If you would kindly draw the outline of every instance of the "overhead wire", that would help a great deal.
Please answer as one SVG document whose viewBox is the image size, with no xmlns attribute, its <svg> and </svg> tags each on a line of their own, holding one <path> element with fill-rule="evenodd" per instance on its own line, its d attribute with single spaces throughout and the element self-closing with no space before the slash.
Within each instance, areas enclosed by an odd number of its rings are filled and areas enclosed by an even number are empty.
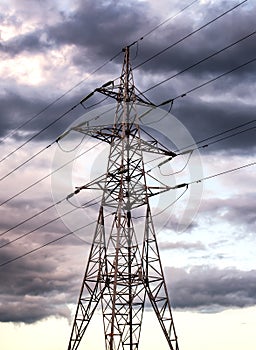
<svg viewBox="0 0 256 350">
<path fill-rule="evenodd" d="M 41 210 L 41 211 L 36 213 L 28 218 L 22 221 L 8 229 L 1 233 L 0 232 L 0 237 L 4 236 L 4 235 L 18 227 L 27 222 L 42 214 L 47 211 L 51 209 L 60 204 L 66 200 L 66 197 L 58 201 Z"/>
<path fill-rule="evenodd" d="M 45 223 L 13 239 L 9 241 L 4 243 L 5 244 L 0 245 L 0 249 L 1 248 L 5 247 L 27 236 L 52 223 L 62 219 L 64 217 L 74 212 L 78 209 L 84 209 L 100 203 L 100 201 L 94 202 L 92 202 L 101 197 L 101 195 L 97 197 L 96 197 L 85 203 L 82 206 L 73 208 L 60 216 L 48 221 Z"/>
<path fill-rule="evenodd" d="M 109 63 L 113 61 L 116 58 L 122 53 L 122 50 L 121 50 L 110 59 L 105 62 L 93 71 L 83 79 L 79 81 L 79 82 L 62 94 L 57 98 L 50 103 L 40 111 L 28 120 L 21 124 L 17 127 L 14 129 L 4 137 L 0 139 L 0 143 L 1 143 L 6 139 L 11 136 L 17 131 L 19 130 L 38 117 L 55 104 L 75 89 L 82 84 L 94 74 L 96 73 L 103 68 Z"/>
<path fill-rule="evenodd" d="M 57 242 L 85 228 L 98 222 L 97 218 L 96 220 L 93 221 L 75 230 L 69 232 L 63 235 L 62 236 L 47 242 L 46 243 L 31 250 L 14 258 L 8 260 L 0 264 L 0 267 L 6 266 L 7 265 L 22 258 L 42 249 L 49 245 Z M 107 217 L 116 213 L 109 213 L 109 214 L 104 217 Z"/>
<path fill-rule="evenodd" d="M 204 144 L 200 146 L 199 144 L 206 141 L 214 138 L 220 135 L 224 135 L 224 134 L 236 129 L 240 128 L 245 125 L 247 125 L 251 123 L 256 122 L 256 119 L 249 122 L 241 124 L 241 125 L 216 134 L 204 139 L 200 141 L 195 142 L 195 143 L 185 147 L 183 147 L 174 151 L 175 153 L 177 152 L 179 156 L 179 151 L 181 155 L 182 153 L 183 155 L 183 151 L 190 147 L 195 146 L 195 147 L 188 150 L 187 152 L 191 152 L 198 149 L 203 149 L 211 145 L 238 135 L 251 130 L 256 129 L 256 126 L 253 126 L 248 128 L 231 134 Z"/>
<path fill-rule="evenodd" d="M 19 259 L 24 257 L 41 249 L 62 239 L 67 237 L 76 232 L 97 222 L 99 220 L 96 220 L 92 222 L 64 235 L 48 242 L 42 245 L 23 254 L 19 256 L 6 261 L 0 264 L 0 267 L 6 266 L 6 265 L 18 260 Z M 212 175 L 196 180 L 194 180 L 188 183 L 178 184 L 180 185 L 175 186 L 175 188 L 178 188 L 186 187 L 186 191 L 189 185 L 198 183 L 200 182 L 209 180 L 209 179 L 239 170 L 255 165 L 256 165 L 256 162 L 252 162 L 239 167 L 234 168 L 221 172 Z M 107 217 L 116 213 L 115 212 L 113 213 L 109 213 L 109 214 L 105 216 Z"/>
<path fill-rule="evenodd" d="M 200 148 L 204 148 L 210 145 L 229 138 L 243 133 L 250 130 L 254 129 L 256 127 L 252 127 L 232 134 L 217 140 L 211 142 L 206 145 L 201 146 L 194 148 L 196 149 Z M 256 60 L 256 57 L 255 59 L 241 65 L 212 79 L 207 82 L 196 87 L 189 91 L 193 91 L 211 82 L 216 80 L 224 75 L 228 74 L 233 71 L 238 69 Z M 256 120 L 252 120 L 235 127 L 214 135 L 210 137 L 197 142 L 196 144 L 213 138 L 219 136 L 236 129 L 249 124 L 255 122 Z M 47 147 L 39 151 L 26 161 L 1 178 L 0 180 L 2 180 L 11 174 L 25 164 L 34 158 L 39 154 L 43 152 L 46 148 L 50 148 L 49 147 L 48 145 Z M 50 175 L 48 175 L 43 178 L 39 180 L 25 189 L 21 191 L 17 195 L 18 195 L 24 192 Z M 1 202 L 0 206 L 6 203 L 10 200 L 16 197 L 16 195 L 15 195 L 2 203 Z M 190 92 L 186 92 L 185 95 L 186 95 Z M 165 102 L 160 105 L 166 104 L 166 102 Z M 182 97 L 184 94 L 178 96 Z M 190 146 L 187 146 L 183 148 L 187 148 Z M 172 100 L 172 101 L 176 99 L 177 97 L 173 99 Z M 55 141 L 51 144 L 55 143 Z M 182 149 L 178 150 L 181 151 Z"/>
<path fill-rule="evenodd" d="M 124 50 L 121 50 L 110 59 L 103 63 L 103 64 L 93 71 L 86 77 L 72 87 L 49 104 L 34 116 L 17 127 L 4 137 L 0 139 L 0 143 L 4 141 L 7 138 L 13 135 L 17 131 L 42 114 L 52 106 L 55 104 L 69 93 L 79 86 L 91 76 L 103 68 L 109 63 L 119 56 Z M 160 27 L 165 24 L 169 21 L 173 19 L 195 3 L 200 0 L 194 0 L 174 15 L 168 18 L 153 28 L 134 42 L 128 45 L 130 47 L 142 40 L 148 36 Z M 1 159 L 0 163 L 9 157 L 36 137 L 55 123 L 56 122 L 51 123 L 41 131 L 30 138 L 28 140 Z M 119 77 L 114 80 L 115 82 Z"/>
<path fill-rule="evenodd" d="M 148 62 L 157 57 L 168 50 L 177 45 L 191 36 L 208 26 L 213 23 L 227 14 L 231 12 L 249 0 L 243 0 L 243 1 L 237 4 L 228 10 L 224 12 L 210 21 L 199 27 L 185 36 L 180 39 L 174 43 L 163 49 L 155 54 L 144 61 L 140 63 L 133 68 L 133 70 L 136 70 L 137 69 Z"/>
<path fill-rule="evenodd" d="M 0 160 L 0 164 L 2 162 L 17 151 L 23 147 L 35 138 L 41 134 L 45 131 L 50 127 L 66 116 L 80 105 L 81 105 L 81 100 L 80 102 L 76 104 L 69 109 L 65 112 L 61 114 L 58 118 L 53 121 L 46 126 L 35 134 L 33 135 L 27 140 L 22 144 L 8 154 Z M 53 142 L 43 149 L 44 151 L 47 147 L 48 148 L 56 141 L 53 141 Z M 86 108 L 88 109 L 98 104 L 99 103 L 96 103 L 92 105 Z M 0 181 L 4 179 L 6 177 L 2 177 L 1 179 L 0 177 Z"/>
<path fill-rule="evenodd" d="M 158 107 L 162 106 L 176 100 L 180 98 L 182 98 L 195 91 L 217 80 L 233 72 L 250 64 L 256 61 L 256 57 L 253 58 L 237 66 L 232 69 L 221 74 L 191 89 L 187 91 L 186 92 L 176 96 L 176 97 L 169 99 L 159 104 Z M 151 90 L 160 85 L 166 81 L 163 81 L 151 87 L 145 91 L 142 93 L 144 93 Z"/>
<path fill-rule="evenodd" d="M 160 83 L 156 84 L 143 92 L 144 93 L 145 93 L 172 79 L 193 68 L 221 53 L 225 51 L 243 41 L 256 34 L 256 30 L 239 39 L 234 42 L 215 52 L 206 57 L 203 58 L 191 65 L 185 68 L 169 77 L 161 81 Z"/>
<path fill-rule="evenodd" d="M 171 205 L 175 203 L 185 192 L 187 189 L 188 185 L 194 184 L 197 183 L 204 181 L 226 174 L 239 170 L 255 165 L 256 165 L 256 162 L 252 162 L 252 163 L 245 164 L 245 165 L 234 168 L 208 176 L 202 178 L 198 180 L 196 180 L 176 186 L 177 188 L 186 187 L 186 189 Z M 71 234 L 75 232 L 80 230 L 86 226 L 84 226 L 80 227 L 80 228 L 57 239 L 47 243 L 47 245 L 48 245 L 61 239 L 66 237 L 66 236 Z M 0 264 L 0 267 L 5 265 L 11 261 L 9 261 L 3 264 Z M 25 254 L 27 255 L 35 251 L 36 250 L 33 250 Z M 90 225 L 94 223 L 98 221 L 96 219 L 93 223 L 87 224 Z M 16 260 L 20 257 L 13 259 L 11 260 L 13 261 Z M 111 213 L 106 216 L 113 215 L 113 213 L 112 213 Z M 160 214 L 160 213 L 160 212 L 154 215 L 155 216 Z M 40 249 L 44 246 L 46 245 L 42 245 Z M 163 209 L 166 210 L 167 208 Z M 24 256 L 23 254 L 22 257 Z"/>
<path fill-rule="evenodd" d="M 70 161 L 64 164 L 53 172 L 40 179 L 15 195 L 4 202 L 0 204 L 0 206 L 8 202 L 22 193 L 34 186 L 48 177 L 52 175 L 57 171 L 58 171 L 71 162 L 88 152 L 92 149 L 100 144 L 100 142 L 98 142 L 98 143 L 76 157 Z M 197 147 L 193 149 L 189 150 L 189 156 L 186 162 L 185 167 L 178 171 L 179 172 L 183 171 L 184 169 L 187 165 L 192 155 L 192 152 L 197 149 L 202 148 L 208 147 L 208 146 L 217 142 L 219 142 L 231 137 L 235 136 L 252 129 L 255 129 L 256 127 L 252 127 L 227 136 L 217 140 L 215 140 L 210 143 Z M 23 221 L 7 230 L 1 233 L 0 232 L 0 237 L 30 220 L 44 212 L 50 209 L 56 205 L 56 203 L 46 208 L 40 212 Z M 202 142 L 217 136 L 222 135 L 227 132 L 233 130 L 237 129 L 239 127 L 250 124 L 251 123 L 256 121 L 256 118 L 255 120 L 245 123 L 244 123 L 239 126 L 230 129 L 224 132 L 215 135 L 198 142 Z M 161 169 L 160 168 L 159 163 L 148 170 L 147 172 L 149 172 L 157 168 Z M 171 174 L 163 174 L 161 175 L 168 176 L 173 175 L 177 173 L 177 172 L 175 172 Z M 148 163 L 154 161 L 158 160 L 157 159 L 153 159 L 146 163 Z M 175 151 L 175 152 L 182 151 L 184 148 L 180 149 Z M 197 145 L 197 143 L 188 146 L 185 148 L 195 145 Z M 159 157 L 159 160 L 164 157 L 163 156 Z"/>
<path fill-rule="evenodd" d="M 69 161 L 65 163 L 53 171 L 46 175 L 41 178 L 24 189 L 23 189 L 7 199 L 1 203 L 0 202 L 0 207 L 5 204 L 14 199 L 28 190 L 40 183 L 47 178 L 51 176 L 57 172 L 62 169 L 69 164 L 73 162 L 96 147 L 102 142 L 99 142 L 97 143 L 88 149 L 84 151 L 80 154 L 73 158 Z"/>
<path fill-rule="evenodd" d="M 248 131 L 252 130 L 256 128 L 256 126 L 251 127 L 231 134 L 221 138 L 212 141 L 200 146 L 198 145 L 201 143 L 225 134 L 229 132 L 250 124 L 256 122 L 256 119 L 243 123 L 237 126 L 211 136 L 182 148 L 178 149 L 174 151 L 178 155 L 184 155 L 184 150 L 190 147 L 195 146 L 195 147 L 189 150 L 190 155 L 187 160 L 189 161 L 193 151 L 199 149 L 203 149 L 211 145 L 227 139 L 241 134 Z M 61 166 L 50 173 L 46 175 L 19 192 L 0 203 L 0 207 L 33 187 L 63 168 L 72 162 L 85 154 L 99 145 L 102 142 L 99 142 L 93 146 L 87 150 L 86 150 L 71 160 Z M 160 165 L 156 165 L 148 171 L 150 171 L 154 169 Z M 184 169 L 182 168 L 181 172 Z M 155 160 L 150 160 L 153 161 Z"/>
<path fill-rule="evenodd" d="M 21 145 L 7 155 L 3 158 L 0 161 L 1 162 L 17 151 L 32 140 L 58 121 L 68 114 L 79 105 L 81 104 L 81 101 L 60 116 L 55 120 L 42 129 L 37 133 L 31 137 Z M 21 164 L 8 173 L 1 177 L 0 180 L 1 181 L 23 166 L 43 152 L 48 148 L 51 147 L 54 142 L 52 142 L 52 143 L 45 147 Z M 225 12 L 216 18 L 218 18 L 223 16 L 227 13 L 236 8 L 248 0 L 244 0 L 244 1 L 239 4 L 238 4 L 231 9 Z M 143 94 L 149 91 L 163 83 L 168 80 L 165 80 L 151 87 L 140 94 Z M 186 93 L 176 97 L 175 98 L 171 100 L 171 104 L 176 99 L 185 95 L 193 91 L 195 91 L 196 87 Z M 167 103 L 166 100 L 165 102 L 161 104 L 161 106 Z M 206 83 L 198 87 L 197 88 L 204 86 Z M 210 81 L 213 81 L 217 79 L 217 78 L 214 79 Z M 190 6 L 194 3 L 195 2 L 192 2 Z M 149 32 L 152 33 L 153 29 Z M 247 64 L 251 63 L 252 62 L 248 62 Z M 241 67 L 236 68 L 237 69 Z M 159 27 L 155 28 L 156 29 Z"/>
<path fill-rule="evenodd" d="M 156 30 L 158 29 L 165 24 L 175 18 L 180 14 L 186 10 L 194 4 L 201 0 L 194 0 L 179 11 L 175 14 L 169 17 L 154 27 L 138 39 L 127 46 L 129 46 L 130 47 L 134 45 L 140 43 L 138 42 L 144 39 L 151 34 Z"/>
<path fill-rule="evenodd" d="M 242 67 L 254 61 L 255 61 L 256 58 L 235 68 L 230 71 L 223 74 L 218 77 L 217 78 L 221 77 L 224 75 L 228 74 L 233 71 Z M 221 173 L 219 175 L 240 169 L 246 167 L 244 166 L 242 167 L 241 167 L 231 170 Z M 213 175 L 214 176 L 203 178 L 205 179 L 198 180 L 198 182 L 201 181 L 205 180 L 212 177 L 218 176 L 218 174 Z M 184 97 L 184 94 L 181 95 L 171 100 L 172 101 L 180 97 Z M 193 91 L 196 91 L 193 89 L 185 93 L 185 95 Z M 236 7 L 241 5 L 242 4 L 248 0 L 246 0 L 244 1 L 236 6 Z M 199 88 L 206 85 L 206 83 L 205 83 L 196 88 Z M 217 79 L 215 78 L 210 81 L 210 82 L 214 81 Z M 28 255 L 27 252 L 25 255 L 21 255 L 23 256 Z M 150 90 L 147 90 L 143 92 L 146 92 Z M 252 165 L 256 164 L 254 163 L 250 164 Z M 150 89 L 154 88 L 155 87 L 151 87 Z M 46 147 L 47 149 L 50 145 Z M 17 260 L 17 258 L 13 259 L 16 260 Z M 31 251 L 31 252 L 35 251 L 35 250 Z M 251 120 L 249 123 L 252 122 Z M 194 0 L 193 4 L 195 2 Z M 32 159 L 35 157 L 31 158 Z M 246 165 L 249 166 L 251 165 Z M 37 248 L 35 249 L 38 250 Z M 209 83 L 208 81 L 207 83 Z M 226 130 L 225 132 L 227 132 Z M 244 132 L 243 130 L 242 132 Z M 218 142 L 217 140 L 216 142 Z M 41 249 L 40 247 L 39 249 Z M 1 264 L 0 266 L 2 266 Z"/>
<path fill-rule="evenodd" d="M 29 162 L 35 158 L 49 148 L 54 144 L 59 141 L 59 137 L 58 139 L 53 141 L 45 147 L 41 149 L 30 157 L 28 158 L 16 167 L 0 178 L 0 181 L 4 180 L 6 178 L 15 172 Z M 79 102 L 79 103 L 75 105 L 70 109 L 66 112 L 61 115 L 58 119 L 58 120 L 53 121 L 51 124 L 53 124 L 57 121 L 64 117 L 66 115 L 72 110 L 76 108 L 81 102 Z M 86 121 L 89 122 L 92 120 L 96 120 L 101 116 L 110 111 L 110 110 L 114 108 L 112 107 L 106 111 L 103 112 L 99 115 L 89 120 Z M 47 128 L 47 127 L 43 129 L 46 130 Z"/>
<path fill-rule="evenodd" d="M 256 165 L 256 162 L 252 162 L 241 166 L 224 171 L 211 175 L 204 177 L 198 180 L 190 181 L 192 182 L 186 183 L 189 185 L 202 182 L 216 177 L 219 176 L 223 175 L 240 170 L 248 167 Z"/>
<path fill-rule="evenodd" d="M 175 152 L 179 152 L 184 150 L 190 147 L 199 145 L 199 144 L 225 134 L 238 129 L 240 128 L 256 122 L 256 119 L 255 119 L 242 123 L 234 127 L 227 129 L 223 131 L 210 136 L 201 140 L 196 141 L 196 142 L 181 148 L 174 151 Z M 234 136 L 239 134 L 250 130 L 255 128 L 256 127 L 251 127 L 234 134 L 235 135 Z M 199 147 L 202 148 L 203 148 L 208 146 L 208 144 L 201 146 Z M 233 134 L 232 134 L 229 136 L 228 134 L 227 138 L 231 137 Z M 226 138 L 224 138 L 220 140 L 224 140 Z M 216 142 L 218 142 L 217 140 Z"/>
</svg>

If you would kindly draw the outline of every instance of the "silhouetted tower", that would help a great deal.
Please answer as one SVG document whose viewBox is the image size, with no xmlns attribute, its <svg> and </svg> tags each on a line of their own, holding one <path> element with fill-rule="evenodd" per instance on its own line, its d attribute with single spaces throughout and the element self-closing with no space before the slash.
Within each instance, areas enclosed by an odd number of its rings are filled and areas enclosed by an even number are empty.
<svg viewBox="0 0 256 350">
<path fill-rule="evenodd" d="M 169 300 L 158 248 L 149 202 L 150 197 L 169 189 L 161 183 L 157 186 L 148 186 L 146 181 L 147 175 L 144 165 L 143 154 L 147 152 L 172 157 L 176 154 L 163 148 L 155 138 L 148 134 L 146 140 L 142 140 L 136 104 L 148 105 L 147 101 L 137 96 L 129 58 L 129 47 L 125 47 L 124 52 L 124 61 L 119 85 L 115 87 L 112 82 L 103 85 L 98 91 L 117 100 L 117 104 L 113 124 L 109 125 L 92 127 L 85 123 L 72 129 L 108 143 L 110 148 L 107 169 L 105 175 L 77 189 L 76 193 L 82 190 L 98 187 L 103 190 L 102 198 L 93 240 L 79 298 L 68 349 L 73 350 L 78 348 L 82 338 L 86 336 L 86 331 L 97 307 L 101 307 L 103 319 L 106 350 L 138 350 L 144 309 L 146 303 L 152 306 L 171 350 L 179 349 Z M 144 220 L 142 232 L 140 232 L 141 240 L 138 239 L 133 212 L 139 208 L 144 211 Z M 106 218 L 111 211 L 112 225 L 106 225 Z"/>
</svg>

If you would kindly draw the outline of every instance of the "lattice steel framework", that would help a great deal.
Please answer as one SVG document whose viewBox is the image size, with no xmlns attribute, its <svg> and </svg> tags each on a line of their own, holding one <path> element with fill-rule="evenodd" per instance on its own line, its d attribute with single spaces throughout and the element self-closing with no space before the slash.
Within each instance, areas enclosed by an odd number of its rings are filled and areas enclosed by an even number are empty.
<svg viewBox="0 0 256 350">
<path fill-rule="evenodd" d="M 68 350 L 73 350 L 78 348 L 97 307 L 101 307 L 103 318 L 105 342 L 106 350 L 137 350 L 139 345 L 143 315 L 145 303 L 149 301 L 158 319 L 170 349 L 175 350 L 179 349 L 167 290 L 160 258 L 156 236 L 150 209 L 149 198 L 158 193 L 169 190 L 163 183 L 156 187 L 147 186 L 143 155 L 145 151 L 174 157 L 175 153 L 163 148 L 153 137 L 147 136 L 147 140 L 142 140 L 136 107 L 136 103 L 148 103 L 136 95 L 135 91 L 131 65 L 129 59 L 129 47 L 125 47 L 124 52 L 124 60 L 122 72 L 117 92 L 112 88 L 102 87 L 97 91 L 117 99 L 117 104 L 114 121 L 112 125 L 92 127 L 85 123 L 72 129 L 108 143 L 110 147 L 107 170 L 105 175 L 79 188 L 76 192 L 86 189 L 98 187 L 103 190 L 101 205 L 86 269 L 83 280 L 69 343 Z M 139 244 L 133 218 L 133 211 L 140 206 L 144 211 L 144 232 L 141 244 Z M 105 226 L 106 212 L 110 208 L 114 213 L 111 228 Z"/>
</svg>

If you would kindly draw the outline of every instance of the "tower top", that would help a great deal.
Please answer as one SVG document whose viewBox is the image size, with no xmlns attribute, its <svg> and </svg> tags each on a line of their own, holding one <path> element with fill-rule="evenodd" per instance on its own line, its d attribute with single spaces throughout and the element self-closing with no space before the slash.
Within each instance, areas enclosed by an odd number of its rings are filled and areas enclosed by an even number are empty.
<svg viewBox="0 0 256 350">
<path fill-rule="evenodd" d="M 124 57 L 122 69 L 119 81 L 119 84 L 115 84 L 116 79 L 112 81 L 109 81 L 101 86 L 100 88 L 95 89 L 95 91 L 99 92 L 105 95 L 115 99 L 118 103 L 129 102 L 133 102 L 137 101 L 146 105 L 154 106 L 135 86 L 134 82 L 133 75 L 132 67 L 130 59 L 130 46 L 127 46 L 121 50 L 124 52 Z M 92 95 L 90 94 L 82 101 L 86 101 L 85 100 Z"/>
</svg>

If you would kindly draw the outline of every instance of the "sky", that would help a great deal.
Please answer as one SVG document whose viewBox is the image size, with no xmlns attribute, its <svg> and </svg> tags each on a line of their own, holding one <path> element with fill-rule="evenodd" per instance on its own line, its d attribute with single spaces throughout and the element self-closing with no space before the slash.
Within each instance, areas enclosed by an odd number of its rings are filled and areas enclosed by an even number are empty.
<svg viewBox="0 0 256 350">
<path fill-rule="evenodd" d="M 147 126 L 162 134 L 178 147 L 187 146 L 194 142 L 203 147 L 174 161 L 164 165 L 154 173 L 162 180 L 177 184 L 200 179 L 255 162 L 255 61 L 199 88 L 202 84 L 256 58 L 255 34 L 150 90 L 150 88 L 255 31 L 256 1 L 250 0 L 193 34 L 189 34 L 239 3 L 232 0 L 199 0 L 181 13 L 150 33 L 151 30 L 192 2 L 188 0 L 128 1 L 81 0 L 69 1 L 2 0 L 0 4 L 0 145 L 1 149 L 0 188 L 0 317 L 1 345 L 4 350 L 42 350 L 60 350 L 68 346 L 74 310 L 77 301 L 93 231 L 93 224 L 47 246 L 21 258 L 15 259 L 77 228 L 81 223 L 88 224 L 96 219 L 98 206 L 93 206 L 57 221 L 58 216 L 73 208 L 66 202 L 54 207 L 53 203 L 100 173 L 106 164 L 107 149 L 90 139 L 81 139 L 81 147 L 67 153 L 79 139 L 63 139 L 60 150 L 54 142 L 58 136 L 77 123 L 98 113 L 91 109 L 85 110 L 81 105 L 48 127 L 54 121 L 102 84 L 119 76 L 122 68 L 122 48 L 138 40 L 131 48 L 131 61 L 136 87 L 151 101 L 156 104 L 175 97 L 170 115 Z M 256 303 L 255 234 L 256 222 L 255 165 L 190 185 L 186 193 L 182 194 L 183 188 L 171 192 L 152 202 L 159 245 L 181 350 L 208 349 L 255 350 Z M 151 311 L 147 310 L 141 338 L 141 349 L 167 348 Z M 101 327 L 97 311 L 86 342 L 80 347 L 103 348 L 99 335 Z M 85 150 L 89 152 L 67 168 L 48 176 L 54 170 Z M 100 102 L 105 97 L 95 93 L 85 106 Z M 251 121 L 248 125 L 214 138 L 207 138 Z M 173 47 L 145 63 L 144 61 L 178 41 Z M 114 102 L 109 99 L 98 105 L 104 108 Z M 179 172 L 187 162 L 185 172 Z M 16 239 L 31 231 L 23 239 Z M 50 210 L 36 214 L 51 206 Z M 237 134 L 219 141 L 233 133 Z M 18 224 L 33 216 L 31 220 Z"/>
</svg>

